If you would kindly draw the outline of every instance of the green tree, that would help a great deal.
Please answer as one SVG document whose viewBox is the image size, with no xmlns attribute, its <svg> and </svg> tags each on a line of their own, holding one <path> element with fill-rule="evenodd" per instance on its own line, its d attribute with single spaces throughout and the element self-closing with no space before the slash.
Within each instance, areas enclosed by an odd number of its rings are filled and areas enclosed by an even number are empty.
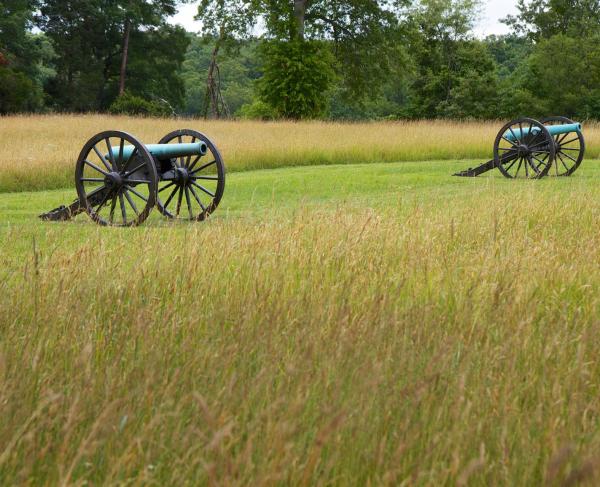
<svg viewBox="0 0 600 487">
<path fill-rule="evenodd" d="M 564 115 L 573 118 L 600 118 L 600 48 L 594 39 L 577 39 L 560 34 L 538 43 L 521 72 L 519 81 L 514 83 L 518 88 L 512 92 L 511 103 L 522 113 L 527 113 L 539 117 L 554 114 Z"/>
<path fill-rule="evenodd" d="M 254 81 L 262 75 L 262 68 L 258 58 L 257 47 L 257 42 L 252 40 L 247 40 L 234 43 L 235 47 L 219 51 L 219 63 L 221 78 L 221 92 L 232 114 L 237 114 L 243 105 L 252 103 L 254 96 Z M 185 85 L 185 113 L 197 115 L 204 114 L 207 110 L 205 106 L 206 85 L 207 73 L 211 62 L 215 39 L 211 36 L 207 39 L 196 36 L 190 35 L 191 43 L 185 54 L 185 59 L 182 66 L 181 76 Z"/>
<path fill-rule="evenodd" d="M 475 0 L 423 0 L 409 11 L 408 17 L 411 28 L 411 49 L 415 69 L 409 114 L 416 118 L 457 117 L 486 117 L 494 115 L 497 102 L 496 65 L 489 51 L 482 43 L 472 38 L 472 28 L 478 12 L 479 2 Z"/>
<path fill-rule="evenodd" d="M 504 21 L 518 34 L 524 34 L 535 40 L 546 39 L 559 34 L 563 34 L 572 37 L 588 37 L 592 35 L 597 35 L 600 31 L 600 2 L 596 0 L 540 0 L 533 2 L 519 0 L 517 5 L 518 15 L 507 17 Z"/>
<path fill-rule="evenodd" d="M 499 78 L 506 78 L 516 71 L 525 64 L 534 47 L 534 43 L 529 38 L 512 34 L 498 36 L 494 35 L 488 37 L 483 41 L 491 54 L 498 67 Z"/>
<path fill-rule="evenodd" d="M 109 106 L 117 92 L 124 87 L 124 70 L 134 61 L 135 51 L 144 58 L 147 65 L 161 65 L 165 56 L 183 60 L 176 51 L 168 51 L 164 44 L 174 43 L 177 49 L 181 48 L 182 31 L 166 25 L 166 18 L 175 12 L 176 0 L 117 0 L 109 2 L 102 0 L 46 0 L 41 5 L 38 18 L 38 25 L 51 40 L 58 55 L 55 61 L 57 74 L 55 80 L 48 86 L 58 108 L 77 111 L 100 110 Z M 173 72 L 156 69 L 152 71 L 152 80 L 170 78 Z M 132 82 L 131 93 L 143 95 L 138 90 L 139 83 Z M 169 97 L 173 94 L 160 92 L 153 95 L 160 97 Z M 153 41 L 153 37 L 162 39 L 160 45 Z M 135 70 L 128 69 L 132 81 Z M 139 69 L 146 77 L 149 70 Z M 134 40 L 142 43 L 136 47 Z M 159 83 L 164 88 L 168 82 Z"/>
<path fill-rule="evenodd" d="M 269 88 L 267 83 L 283 80 L 296 88 L 315 74 L 309 71 L 315 64 L 315 52 L 327 57 L 328 48 L 320 41 L 327 41 L 337 62 L 330 64 L 337 72 L 346 97 L 363 98 L 378 92 L 390 72 L 390 65 L 398 58 L 397 53 L 401 49 L 396 36 L 398 23 L 395 11 L 387 0 L 342 0 L 334 2 L 323 0 L 229 0 L 204 0 L 199 9 L 198 17 L 207 27 L 207 32 L 216 35 L 216 27 L 226 25 L 227 35 L 234 38 L 243 38 L 249 35 L 257 19 L 261 19 L 264 30 L 264 41 L 273 43 L 273 47 L 263 49 L 264 60 L 272 74 L 260 85 L 263 96 L 270 91 L 281 92 L 276 84 Z M 323 98 L 332 86 L 334 77 L 319 76 L 320 92 L 308 87 L 301 97 L 292 97 L 303 105 L 290 110 L 289 99 L 284 103 L 278 103 L 278 107 L 286 106 L 286 116 L 295 116 L 306 113 L 306 106 L 321 107 L 326 105 Z M 293 62 L 288 63 L 280 62 L 283 49 L 293 56 Z M 303 98 L 310 94 L 319 98 L 308 102 Z M 238 12 L 244 12 L 243 21 L 238 20 Z M 296 82 L 289 79 L 292 75 L 296 77 Z M 397 0 L 394 5 L 406 3 Z M 332 74 L 330 68 L 323 74 Z M 269 96 L 269 103 L 274 102 Z"/>
<path fill-rule="evenodd" d="M 5 0 L 0 2 L 0 113 L 5 113 L 19 111 L 33 111 L 41 108 L 43 100 L 41 86 L 37 81 L 38 69 L 38 63 L 41 59 L 39 46 L 34 37 L 30 33 L 35 5 L 33 1 L 25 0 Z"/>
<path fill-rule="evenodd" d="M 328 107 L 328 99 L 325 95 L 330 88 L 334 74 L 332 66 L 333 58 L 328 46 L 318 41 L 273 41 L 263 46 L 265 53 L 264 75 L 259 82 L 259 96 L 274 109 L 277 115 L 284 118 L 295 119 L 316 118 L 324 115 Z"/>
</svg>

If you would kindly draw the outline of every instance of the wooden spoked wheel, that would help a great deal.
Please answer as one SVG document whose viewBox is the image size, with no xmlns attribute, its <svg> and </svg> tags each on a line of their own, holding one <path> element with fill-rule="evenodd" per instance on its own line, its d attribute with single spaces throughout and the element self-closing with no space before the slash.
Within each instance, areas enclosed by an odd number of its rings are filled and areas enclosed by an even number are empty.
<svg viewBox="0 0 600 487">
<path fill-rule="evenodd" d="M 496 138 L 494 146 L 494 163 L 505 177 L 512 178 L 539 179 L 545 177 L 551 167 L 555 157 L 555 145 L 551 135 L 541 122 L 528 118 L 523 118 L 508 123 L 501 129 Z"/>
<path fill-rule="evenodd" d="M 225 184 L 225 165 L 219 152 L 211 140 L 202 133 L 189 129 L 181 129 L 165 135 L 159 142 L 160 144 L 179 143 L 191 143 L 204 142 L 208 148 L 205 155 L 187 156 L 171 159 L 170 163 L 179 176 L 176 180 L 167 180 L 159 182 L 157 205 L 160 212 L 169 218 L 176 218 L 201 221 L 207 218 L 217 207 L 223 195 Z"/>
<path fill-rule="evenodd" d="M 144 145 L 131 135 L 120 131 L 106 131 L 93 136 L 84 146 L 76 162 L 75 183 L 81 206 L 95 222 L 101 225 L 128 226 L 138 225 L 144 222 L 155 205 L 158 186 L 158 177 L 153 158 Z"/>
<path fill-rule="evenodd" d="M 585 152 L 585 142 L 582 132 L 578 131 L 565 134 L 558 134 L 553 136 L 556 155 L 553 167 L 548 174 L 552 176 L 570 176 L 578 169 L 583 160 Z M 572 124 L 574 123 L 570 118 L 559 116 L 547 117 L 541 121 L 545 125 L 555 125 Z"/>
</svg>

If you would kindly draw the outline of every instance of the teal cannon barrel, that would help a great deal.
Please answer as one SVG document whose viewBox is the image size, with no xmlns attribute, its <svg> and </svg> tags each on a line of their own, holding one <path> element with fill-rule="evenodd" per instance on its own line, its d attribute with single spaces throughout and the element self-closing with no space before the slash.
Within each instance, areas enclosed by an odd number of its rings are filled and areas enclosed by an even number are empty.
<svg viewBox="0 0 600 487">
<path fill-rule="evenodd" d="M 146 144 L 145 146 L 154 157 L 159 160 L 163 160 L 181 157 L 201 155 L 205 155 L 207 151 L 207 145 L 203 142 L 199 142 L 197 143 L 161 144 Z M 134 150 L 134 146 L 130 145 L 123 146 L 123 159 L 126 160 L 130 157 Z M 119 158 L 120 147 L 112 147 L 112 155 L 115 159 Z"/>
<path fill-rule="evenodd" d="M 580 132 L 582 127 L 580 123 L 571 123 L 573 124 L 551 125 L 544 125 L 552 137 L 553 136 L 575 132 Z M 540 128 L 534 126 L 530 129 L 529 127 L 521 129 L 512 129 L 504 133 L 504 137 L 511 141 L 517 140 L 522 138 L 530 133 L 536 135 L 540 132 Z"/>
</svg>

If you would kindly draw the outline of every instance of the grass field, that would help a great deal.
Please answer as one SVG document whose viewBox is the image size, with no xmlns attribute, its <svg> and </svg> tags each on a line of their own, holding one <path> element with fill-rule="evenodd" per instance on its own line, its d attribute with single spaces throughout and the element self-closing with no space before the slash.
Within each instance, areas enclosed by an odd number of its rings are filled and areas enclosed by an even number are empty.
<svg viewBox="0 0 600 487">
<path fill-rule="evenodd" d="M 168 132 L 184 127 L 193 128 L 209 135 L 223 153 L 229 171 L 311 165 L 436 160 L 491 159 L 494 138 L 504 122 L 467 122 L 461 123 L 437 121 L 373 123 L 277 122 L 227 122 L 181 119 L 150 119 L 107 116 L 24 116 L 0 117 L 0 192 L 65 188 L 73 185 L 74 163 L 83 145 L 92 135 L 108 129 L 128 131 L 146 143 L 155 143 Z M 588 158 L 600 158 L 600 126 L 596 123 L 585 123 Z"/>
<path fill-rule="evenodd" d="M 589 159 L 572 178 L 512 182 L 495 175 L 469 180 L 449 176 L 474 161 L 403 162 L 280 168 L 230 173 L 222 205 L 210 220 L 200 224 L 170 223 L 154 212 L 141 228 L 98 228 L 84 214 L 72 222 L 50 224 L 38 221 L 35 215 L 74 198 L 74 188 L 0 195 L 0 484 L 95 485 L 558 485 L 597 484 L 600 478 L 600 238 L 600 166 Z"/>
</svg>

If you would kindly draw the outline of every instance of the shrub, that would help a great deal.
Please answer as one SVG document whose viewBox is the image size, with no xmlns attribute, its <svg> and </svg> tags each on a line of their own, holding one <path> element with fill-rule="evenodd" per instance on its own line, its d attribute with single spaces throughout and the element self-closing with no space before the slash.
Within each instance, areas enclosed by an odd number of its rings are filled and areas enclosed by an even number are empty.
<svg viewBox="0 0 600 487">
<path fill-rule="evenodd" d="M 247 119 L 268 120 L 272 120 L 277 118 L 277 114 L 273 108 L 268 104 L 260 100 L 255 100 L 254 102 L 247 104 L 242 105 L 238 112 L 241 117 Z"/>
<path fill-rule="evenodd" d="M 126 92 L 113 101 L 109 108 L 109 112 L 112 114 L 138 115 L 164 117 L 173 115 L 171 108 L 164 104 L 157 101 L 149 101 L 145 99 L 127 92 Z"/>
<path fill-rule="evenodd" d="M 40 109 L 42 105 L 42 95 L 38 86 L 30 79 L 25 74 L 6 67 L 0 66 L 0 114 L 20 112 L 31 112 Z"/>
</svg>

